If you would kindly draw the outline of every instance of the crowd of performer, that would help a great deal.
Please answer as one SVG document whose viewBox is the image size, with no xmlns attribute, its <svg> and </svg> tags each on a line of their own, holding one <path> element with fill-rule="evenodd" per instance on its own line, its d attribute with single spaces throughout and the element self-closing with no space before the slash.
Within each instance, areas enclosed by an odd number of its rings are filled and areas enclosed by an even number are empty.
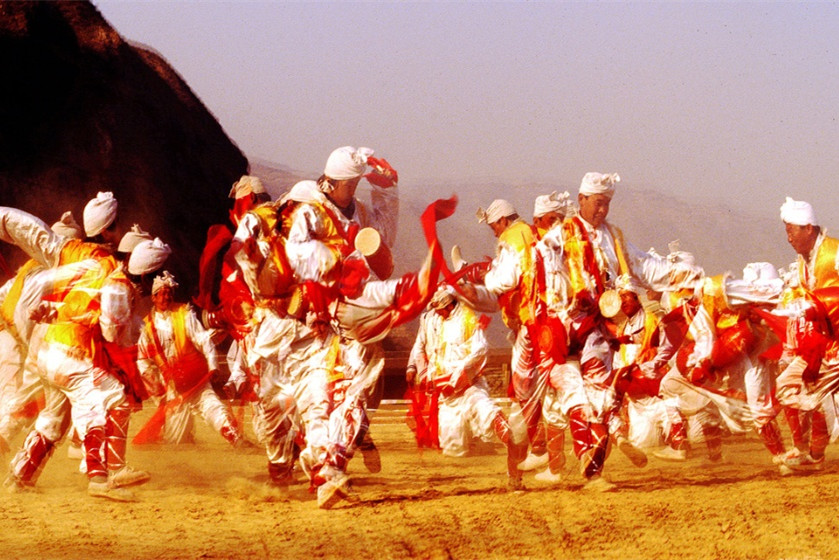
<svg viewBox="0 0 839 560">
<path fill-rule="evenodd" d="M 568 192 L 537 195 L 529 224 L 508 201 L 497 199 L 476 214 L 497 239 L 493 259 L 467 263 L 456 245 L 447 260 L 435 224 L 456 212 L 457 199 L 432 201 L 420 218 L 429 251 L 417 257 L 417 271 L 394 278 L 392 254 L 399 210 L 397 171 L 369 149 L 346 146 L 331 152 L 320 179 L 299 182 L 273 202 L 257 177 L 244 175 L 231 189 L 230 223 L 211 227 L 200 263 L 200 281 L 191 305 L 176 302 L 177 279 L 164 269 L 171 248 L 136 225 L 120 237 L 117 200 L 104 192 L 86 204 L 81 227 L 68 211 L 51 227 L 25 211 L 0 207 L 0 239 L 17 246 L 31 258 L 0 289 L 0 455 L 12 457 L 4 486 L 13 493 L 30 489 L 58 444 L 71 433 L 92 496 L 121 501 L 137 499 L 132 488 L 153 476 L 128 464 L 126 456 L 129 417 L 147 401 L 158 407 L 134 437 L 134 443 L 190 441 L 194 416 L 199 416 L 235 448 L 252 446 L 230 401 L 249 403 L 256 441 L 266 452 L 269 483 L 284 488 L 304 474 L 322 509 L 356 497 L 346 469 L 357 450 L 371 473 L 381 469 L 381 458 L 371 436 L 368 406 L 385 366 L 380 342 L 396 327 L 419 317 L 419 328 L 406 371 L 416 442 L 455 457 L 467 454 L 476 439 L 500 441 L 507 448 L 507 488 L 521 492 L 527 471 L 540 483 L 557 484 L 567 475 L 566 433 L 587 491 L 611 491 L 617 486 L 603 474 L 611 449 L 621 450 L 639 469 L 647 464 L 649 452 L 661 460 L 686 461 L 692 446 L 704 443 L 709 461 L 721 461 L 724 434 L 754 430 L 782 475 L 821 469 L 836 421 L 834 393 L 839 383 L 839 241 L 825 235 L 810 203 L 786 199 L 780 217 L 798 259 L 783 271 L 766 262 L 749 263 L 740 277 L 729 274 L 711 276 L 674 243 L 666 256 L 636 248 L 607 217 L 620 178 L 617 174 L 585 173 L 575 200 Z M 485 372 L 489 347 L 485 328 L 498 311 L 513 341 L 507 407 L 491 396 Z M 355 197 L 362 178 L 372 185 L 369 204 Z"/>
</svg>

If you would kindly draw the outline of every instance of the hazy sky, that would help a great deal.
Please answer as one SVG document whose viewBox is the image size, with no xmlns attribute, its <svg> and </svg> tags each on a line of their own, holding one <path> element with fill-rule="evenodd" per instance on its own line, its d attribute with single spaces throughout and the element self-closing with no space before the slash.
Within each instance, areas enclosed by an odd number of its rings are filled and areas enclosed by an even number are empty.
<svg viewBox="0 0 839 560">
<path fill-rule="evenodd" d="M 786 195 L 814 202 L 821 222 L 839 233 L 839 6 L 830 4 L 768 3 L 744 4 L 634 3 L 416 3 L 140 2 L 93 0 L 102 13 L 124 38 L 154 47 L 179 72 L 248 157 L 264 159 L 317 175 L 331 149 L 346 144 L 371 146 L 398 169 L 404 186 L 421 185 L 424 180 L 498 179 L 515 184 L 546 181 L 575 188 L 586 171 L 619 172 L 623 188 L 654 188 L 684 199 L 719 200 L 734 208 L 773 218 Z"/>
</svg>

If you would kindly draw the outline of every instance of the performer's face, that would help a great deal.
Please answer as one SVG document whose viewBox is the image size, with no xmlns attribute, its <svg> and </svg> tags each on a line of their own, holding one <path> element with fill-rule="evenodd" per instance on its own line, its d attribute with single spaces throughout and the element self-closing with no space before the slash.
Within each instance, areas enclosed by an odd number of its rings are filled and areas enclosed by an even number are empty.
<svg viewBox="0 0 839 560">
<path fill-rule="evenodd" d="M 611 198 L 605 195 L 599 194 L 585 195 L 578 195 L 579 209 L 579 213 L 581 217 L 594 227 L 599 227 L 605 221 L 609 211 Z"/>
<path fill-rule="evenodd" d="M 171 289 L 165 287 L 160 289 L 151 296 L 152 302 L 156 310 L 161 312 L 168 310 L 173 301 L 173 294 Z"/>
<path fill-rule="evenodd" d="M 493 232 L 494 236 L 497 238 L 506 230 L 510 223 L 509 218 L 503 217 L 494 222 L 489 224 L 489 226 Z"/>
<path fill-rule="evenodd" d="M 785 223 L 785 227 L 787 235 L 788 242 L 793 249 L 800 255 L 807 257 L 812 250 L 819 233 L 818 229 L 811 225 L 802 226 L 793 224 Z"/>
<path fill-rule="evenodd" d="M 621 307 L 622 312 L 628 317 L 634 316 L 642 307 L 638 296 L 634 292 L 627 290 L 620 291 Z"/>
<path fill-rule="evenodd" d="M 357 177 L 357 178 L 345 180 L 334 180 L 335 188 L 327 195 L 339 208 L 346 208 L 352 203 L 357 187 L 360 181 L 361 177 Z"/>
<path fill-rule="evenodd" d="M 562 214 L 556 211 L 552 211 L 534 219 L 534 225 L 539 228 L 546 230 L 550 230 L 555 224 L 561 222 L 563 218 Z"/>
<path fill-rule="evenodd" d="M 449 317 L 454 309 L 457 303 L 456 301 L 453 301 L 448 304 L 436 310 L 437 313 L 445 319 Z"/>
</svg>

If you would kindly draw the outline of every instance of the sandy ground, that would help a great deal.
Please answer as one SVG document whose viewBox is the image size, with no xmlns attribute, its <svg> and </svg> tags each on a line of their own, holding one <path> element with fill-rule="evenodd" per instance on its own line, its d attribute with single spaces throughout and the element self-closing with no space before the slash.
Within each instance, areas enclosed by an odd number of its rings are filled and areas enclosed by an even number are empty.
<svg viewBox="0 0 839 560">
<path fill-rule="evenodd" d="M 527 492 L 507 492 L 504 450 L 500 445 L 483 446 L 474 456 L 454 460 L 432 451 L 418 452 L 406 424 L 381 415 L 374 420 L 373 434 L 381 450 L 383 467 L 379 474 L 367 473 L 359 456 L 351 464 L 351 476 L 361 501 L 341 504 L 331 511 L 319 510 L 303 479 L 285 494 L 266 486 L 265 458 L 258 450 L 236 451 L 200 423 L 195 445 L 131 447 L 130 463 L 153 472 L 153 480 L 135 490 L 140 501 L 126 504 L 87 497 L 85 478 L 76 472 L 77 462 L 67 459 L 63 444 L 44 470 L 36 492 L 12 495 L 0 492 L 0 557 L 5 558 L 434 558 L 777 558 L 839 558 L 839 526 L 833 500 L 839 492 L 839 458 L 832 446 L 823 472 L 782 478 L 770 463 L 768 454 L 754 437 L 727 438 L 723 463 L 710 464 L 701 452 L 681 465 L 652 459 L 644 469 L 635 468 L 618 452 L 609 458 L 606 473 L 620 487 L 615 493 L 593 494 L 583 491 L 576 460 L 569 460 L 566 480 L 552 488 L 526 477 Z M 131 430 L 136 430 L 147 413 L 140 413 Z"/>
</svg>

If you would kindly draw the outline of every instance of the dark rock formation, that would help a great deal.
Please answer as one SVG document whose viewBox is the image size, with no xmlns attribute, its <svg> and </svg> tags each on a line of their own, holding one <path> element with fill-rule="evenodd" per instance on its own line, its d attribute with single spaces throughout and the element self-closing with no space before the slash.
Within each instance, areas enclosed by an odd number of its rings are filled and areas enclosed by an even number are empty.
<svg viewBox="0 0 839 560">
<path fill-rule="evenodd" d="M 187 85 L 158 53 L 126 43 L 90 2 L 0 2 L 0 205 L 22 208 L 51 223 L 69 208 L 81 224 L 83 205 L 99 191 L 113 191 L 120 204 L 119 231 L 127 231 L 134 222 L 169 243 L 175 251 L 166 266 L 178 276 L 187 293 L 196 284 L 198 260 L 208 226 L 227 221 L 229 187 L 249 167 L 245 157 Z M 2 253 L 14 263 L 22 261 L 20 253 L 3 246 Z"/>
</svg>

